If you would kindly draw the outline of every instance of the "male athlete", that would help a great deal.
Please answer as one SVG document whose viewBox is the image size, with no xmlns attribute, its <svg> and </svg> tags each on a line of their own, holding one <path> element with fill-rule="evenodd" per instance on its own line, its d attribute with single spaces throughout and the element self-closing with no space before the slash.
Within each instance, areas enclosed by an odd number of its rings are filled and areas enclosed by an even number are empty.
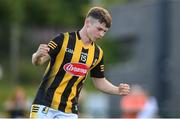
<svg viewBox="0 0 180 119">
<path fill-rule="evenodd" d="M 32 106 L 31 111 L 30 118 L 49 118 L 72 119 L 78 119 L 78 109 L 77 107 L 79 94 L 89 71 L 90 75 L 93 79 L 94 84 L 96 88 L 106 93 L 120 95 L 128 95 L 130 88 L 128 84 L 120 84 L 119 86 L 115 86 L 108 81 L 104 75 L 103 50 L 94 42 L 103 37 L 110 27 L 112 21 L 111 17 L 109 13 L 106 9 L 99 7 L 93 7 L 88 12 L 84 22 L 84 26 L 80 30 L 73 32 L 61 33 L 53 39 L 47 44 L 40 44 L 38 50 L 33 54 L 32 59 L 32 63 L 35 65 L 41 65 L 48 61 L 49 63 L 46 70 L 42 81 Z"/>
</svg>

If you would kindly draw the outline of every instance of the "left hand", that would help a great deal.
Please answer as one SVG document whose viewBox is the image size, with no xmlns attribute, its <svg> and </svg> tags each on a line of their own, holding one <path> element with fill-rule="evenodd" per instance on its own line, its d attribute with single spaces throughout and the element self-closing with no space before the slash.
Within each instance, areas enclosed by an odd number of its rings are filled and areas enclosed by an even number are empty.
<svg viewBox="0 0 180 119">
<path fill-rule="evenodd" d="M 122 83 L 119 85 L 119 94 L 124 96 L 129 94 L 130 92 L 130 86 L 128 84 Z"/>
</svg>

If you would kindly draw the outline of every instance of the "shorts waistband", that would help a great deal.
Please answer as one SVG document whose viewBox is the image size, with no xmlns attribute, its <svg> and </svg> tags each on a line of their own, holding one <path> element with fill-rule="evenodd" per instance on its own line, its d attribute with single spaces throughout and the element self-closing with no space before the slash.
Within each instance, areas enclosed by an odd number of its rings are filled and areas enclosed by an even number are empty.
<svg viewBox="0 0 180 119">
<path fill-rule="evenodd" d="M 51 108 L 43 105 L 33 104 L 32 107 L 31 111 L 34 112 L 42 111 L 44 113 L 48 113 L 49 109 L 51 109 Z"/>
</svg>

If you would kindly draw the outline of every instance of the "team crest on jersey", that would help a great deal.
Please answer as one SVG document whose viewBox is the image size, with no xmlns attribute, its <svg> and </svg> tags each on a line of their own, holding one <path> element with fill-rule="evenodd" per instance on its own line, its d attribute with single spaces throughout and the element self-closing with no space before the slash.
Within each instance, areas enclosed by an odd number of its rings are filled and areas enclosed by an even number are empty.
<svg viewBox="0 0 180 119">
<path fill-rule="evenodd" d="M 63 68 L 64 68 L 65 71 L 73 75 L 78 76 L 85 76 L 88 71 L 89 67 L 87 65 L 80 63 L 69 63 L 65 64 Z"/>
</svg>

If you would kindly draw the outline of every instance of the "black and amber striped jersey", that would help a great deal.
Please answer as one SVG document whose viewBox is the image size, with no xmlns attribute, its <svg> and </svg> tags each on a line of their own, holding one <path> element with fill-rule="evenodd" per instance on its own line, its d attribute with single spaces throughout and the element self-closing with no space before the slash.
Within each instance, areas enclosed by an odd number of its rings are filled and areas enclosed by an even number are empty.
<svg viewBox="0 0 180 119">
<path fill-rule="evenodd" d="M 79 31 L 75 32 L 68 33 L 61 33 L 49 42 L 48 46 L 50 49 L 49 54 L 51 58 L 44 74 L 44 77 L 42 81 L 35 99 L 33 103 L 35 104 L 39 104 L 47 106 L 52 108 L 58 110 L 68 113 L 78 113 L 78 111 L 77 107 L 79 94 L 81 90 L 83 84 L 89 71 L 90 71 L 90 77 L 103 78 L 104 76 L 103 51 L 102 50 L 97 44 L 93 43 L 87 46 L 84 45 L 82 39 L 80 38 Z"/>
</svg>

